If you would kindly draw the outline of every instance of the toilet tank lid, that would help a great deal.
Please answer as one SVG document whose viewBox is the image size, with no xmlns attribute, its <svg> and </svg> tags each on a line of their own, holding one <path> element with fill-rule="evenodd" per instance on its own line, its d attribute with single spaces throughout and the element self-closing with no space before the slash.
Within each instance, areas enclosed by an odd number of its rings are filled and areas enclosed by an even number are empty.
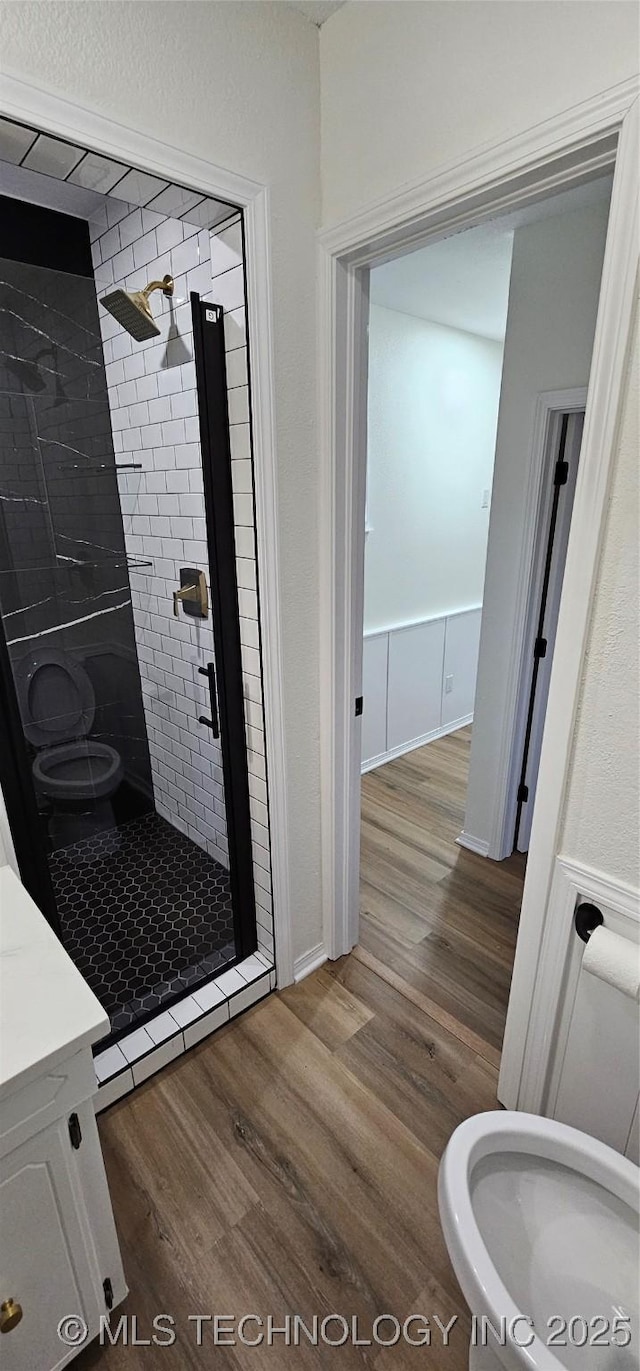
<svg viewBox="0 0 640 1371">
<path fill-rule="evenodd" d="M 34 649 L 22 659 L 16 672 L 16 682 L 25 737 L 36 747 L 50 746 L 87 736 L 92 728 L 95 716 L 95 694 L 89 677 L 83 666 L 64 652 L 51 648 Z"/>
</svg>

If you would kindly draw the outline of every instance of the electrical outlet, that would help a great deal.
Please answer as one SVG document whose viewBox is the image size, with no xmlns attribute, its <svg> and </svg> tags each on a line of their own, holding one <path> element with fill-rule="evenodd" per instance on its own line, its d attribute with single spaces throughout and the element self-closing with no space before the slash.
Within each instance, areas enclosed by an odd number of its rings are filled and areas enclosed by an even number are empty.
<svg viewBox="0 0 640 1371">
<path fill-rule="evenodd" d="M 489 507 L 490 493 L 490 489 L 485 489 L 483 490 L 481 507 L 484 509 Z"/>
<path fill-rule="evenodd" d="M 450 694 L 453 690 L 453 675 L 449 675 L 445 677 L 445 694 Z"/>
</svg>

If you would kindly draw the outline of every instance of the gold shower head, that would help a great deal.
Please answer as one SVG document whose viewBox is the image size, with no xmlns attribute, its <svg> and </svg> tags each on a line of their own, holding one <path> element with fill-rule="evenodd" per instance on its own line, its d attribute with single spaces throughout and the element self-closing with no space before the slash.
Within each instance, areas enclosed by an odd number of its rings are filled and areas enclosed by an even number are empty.
<svg viewBox="0 0 640 1371">
<path fill-rule="evenodd" d="M 142 290 L 129 293 L 120 288 L 101 298 L 100 302 L 126 331 L 137 341 L 144 341 L 160 334 L 160 329 L 154 321 L 149 304 L 149 296 L 154 290 L 161 289 L 164 295 L 169 297 L 173 295 L 174 281 L 170 275 L 165 275 L 162 281 L 156 280 L 151 282 Z"/>
</svg>

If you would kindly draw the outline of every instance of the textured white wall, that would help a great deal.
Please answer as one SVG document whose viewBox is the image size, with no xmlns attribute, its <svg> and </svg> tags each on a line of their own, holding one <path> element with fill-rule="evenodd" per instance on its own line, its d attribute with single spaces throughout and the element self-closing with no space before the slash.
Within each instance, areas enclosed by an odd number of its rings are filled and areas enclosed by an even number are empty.
<svg viewBox="0 0 640 1371">
<path fill-rule="evenodd" d="M 482 842 L 490 843 L 497 796 L 501 788 L 501 747 L 503 722 L 507 706 L 506 685 L 514 631 L 519 561 L 527 511 L 526 500 L 529 456 L 536 399 L 541 392 L 588 386 L 609 206 L 607 202 L 539 221 L 515 231 L 497 438 L 479 662 L 465 824 L 465 832 Z"/>
<path fill-rule="evenodd" d="M 640 830 L 638 795 L 638 759 L 640 748 L 638 705 L 640 694 L 638 662 L 639 528 L 638 456 L 640 448 L 639 403 L 640 377 L 637 318 L 635 340 L 621 425 L 619 450 L 600 564 L 598 587 L 593 609 L 578 718 L 575 729 L 573 758 L 561 850 L 574 860 L 601 869 L 637 886 L 640 882 L 638 834 Z"/>
<path fill-rule="evenodd" d="M 375 305 L 371 307 L 369 334 L 369 382 L 367 516 L 373 531 L 367 534 L 365 554 L 365 633 L 481 605 L 490 509 L 482 507 L 483 491 L 491 489 L 503 350 L 501 343 Z"/>
<path fill-rule="evenodd" d="M 315 429 L 315 232 L 319 219 L 319 78 L 317 29 L 291 6 L 263 0 L 241 3 L 122 3 L 118 0 L 83 3 L 1 3 L 3 69 L 161 140 L 269 185 L 271 194 L 276 416 L 280 511 L 283 531 L 281 567 L 285 669 L 283 682 L 291 846 L 291 889 L 296 957 L 318 943 L 321 935 L 319 753 L 317 463 Z"/>
<path fill-rule="evenodd" d="M 328 225 L 408 183 L 429 176 L 439 164 L 463 157 L 483 143 L 505 139 L 633 75 L 638 69 L 638 10 L 633 0 L 580 0 L 446 0 L 380 0 L 376 3 L 347 3 L 320 28 L 322 88 L 323 219 Z"/>
</svg>

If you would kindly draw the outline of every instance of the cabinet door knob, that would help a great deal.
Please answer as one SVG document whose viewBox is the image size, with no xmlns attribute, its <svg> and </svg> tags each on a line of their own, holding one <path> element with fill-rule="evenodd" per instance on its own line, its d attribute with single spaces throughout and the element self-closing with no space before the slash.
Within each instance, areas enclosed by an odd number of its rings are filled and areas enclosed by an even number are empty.
<svg viewBox="0 0 640 1371">
<path fill-rule="evenodd" d="M 23 1316 L 23 1311 L 20 1304 L 11 1297 L 0 1303 L 0 1333 L 7 1333 L 13 1330 L 20 1322 Z"/>
</svg>

